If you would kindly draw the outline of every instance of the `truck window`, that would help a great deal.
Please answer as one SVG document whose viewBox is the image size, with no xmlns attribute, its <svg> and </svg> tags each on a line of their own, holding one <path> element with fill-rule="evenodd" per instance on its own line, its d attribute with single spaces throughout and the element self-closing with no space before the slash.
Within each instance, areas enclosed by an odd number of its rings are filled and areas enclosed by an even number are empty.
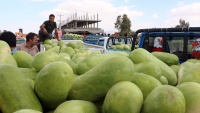
<svg viewBox="0 0 200 113">
<path fill-rule="evenodd" d="M 170 53 L 180 52 L 178 53 L 183 52 L 183 48 L 184 44 L 183 46 L 184 42 L 184 37 L 169 37 L 167 41 L 168 43 Z"/>
<path fill-rule="evenodd" d="M 104 40 L 100 40 L 98 43 L 98 45 L 103 46 L 104 46 Z"/>
<path fill-rule="evenodd" d="M 195 42 L 196 38 L 193 37 L 189 37 L 188 44 L 187 52 L 188 51 L 190 54 L 193 50 L 193 46 L 191 45 Z"/>
</svg>

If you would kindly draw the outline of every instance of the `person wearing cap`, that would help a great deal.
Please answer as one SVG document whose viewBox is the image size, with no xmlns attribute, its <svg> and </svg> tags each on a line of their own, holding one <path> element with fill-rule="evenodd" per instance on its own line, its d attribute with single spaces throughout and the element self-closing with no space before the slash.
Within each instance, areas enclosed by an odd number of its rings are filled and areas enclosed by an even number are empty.
<svg viewBox="0 0 200 113">
<path fill-rule="evenodd" d="M 47 39 L 52 39 L 53 35 L 52 37 L 52 32 L 55 30 L 56 39 L 59 41 L 60 41 L 60 37 L 58 35 L 57 25 L 55 21 L 54 22 L 55 16 L 52 14 L 49 15 L 49 20 L 45 21 L 40 27 L 39 34 L 39 42 L 43 42 Z"/>
<path fill-rule="evenodd" d="M 16 38 L 15 34 L 9 31 L 5 31 L 7 32 L 3 32 L 0 36 L 0 40 L 2 40 L 6 42 L 10 47 L 11 51 L 11 54 L 13 54 L 18 51 L 16 47 Z"/>
<path fill-rule="evenodd" d="M 34 33 L 31 32 L 27 34 L 26 37 L 26 42 L 25 42 L 21 44 L 17 45 L 17 49 L 21 51 L 24 51 L 28 53 L 32 56 L 34 56 L 37 52 L 38 54 L 39 50 L 37 46 L 36 45 L 38 41 L 38 35 Z"/>
</svg>

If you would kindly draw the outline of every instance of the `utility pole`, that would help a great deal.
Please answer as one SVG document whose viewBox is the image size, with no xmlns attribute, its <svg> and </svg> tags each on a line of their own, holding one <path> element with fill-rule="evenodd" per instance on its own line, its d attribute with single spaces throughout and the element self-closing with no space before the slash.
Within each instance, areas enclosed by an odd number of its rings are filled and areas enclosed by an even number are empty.
<svg viewBox="0 0 200 113">
<path fill-rule="evenodd" d="M 62 14 L 58 15 L 60 18 L 60 20 L 57 20 L 60 22 L 59 25 L 59 29 L 61 30 L 61 20 L 62 16 L 63 16 L 65 15 L 60 15 Z"/>
</svg>

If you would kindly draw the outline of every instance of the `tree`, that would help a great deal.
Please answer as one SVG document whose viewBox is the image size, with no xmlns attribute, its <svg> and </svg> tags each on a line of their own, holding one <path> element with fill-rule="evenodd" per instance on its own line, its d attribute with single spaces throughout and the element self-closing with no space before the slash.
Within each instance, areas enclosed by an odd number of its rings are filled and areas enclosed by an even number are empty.
<svg viewBox="0 0 200 113">
<path fill-rule="evenodd" d="M 176 25 L 175 28 L 188 28 L 190 26 L 189 23 L 190 22 L 185 22 L 185 20 L 181 19 L 179 21 L 179 25 Z"/>
<path fill-rule="evenodd" d="M 131 22 L 127 15 L 125 14 L 124 13 L 122 17 L 120 14 L 117 18 L 115 25 L 115 28 L 119 31 L 121 36 L 128 35 L 130 35 L 131 31 L 130 27 L 131 29 Z"/>
<path fill-rule="evenodd" d="M 118 31 L 119 33 L 121 29 L 120 28 L 120 27 L 122 23 L 121 16 L 120 14 L 117 18 L 115 25 L 115 27 Z"/>
</svg>

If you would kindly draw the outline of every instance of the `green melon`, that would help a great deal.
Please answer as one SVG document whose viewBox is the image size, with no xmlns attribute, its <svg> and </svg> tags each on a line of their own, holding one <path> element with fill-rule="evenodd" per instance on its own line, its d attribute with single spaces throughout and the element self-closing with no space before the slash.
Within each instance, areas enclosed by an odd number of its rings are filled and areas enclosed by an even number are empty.
<svg viewBox="0 0 200 113">
<path fill-rule="evenodd" d="M 75 52 L 72 47 L 67 47 L 63 49 L 60 51 L 68 54 L 69 54 L 71 58 L 74 56 Z"/>
<path fill-rule="evenodd" d="M 72 61 L 74 61 L 78 58 L 81 57 L 85 57 L 85 54 L 83 53 L 77 53 L 72 57 Z"/>
<path fill-rule="evenodd" d="M 31 87 L 32 87 L 33 90 L 34 88 L 35 81 L 31 79 L 26 79 L 26 83 Z"/>
<path fill-rule="evenodd" d="M 68 59 L 60 59 L 57 61 L 61 61 L 66 63 L 69 64 L 72 69 L 74 73 L 74 74 L 78 74 L 77 69 L 78 65 L 70 60 Z"/>
<path fill-rule="evenodd" d="M 65 59 L 71 60 L 71 57 L 66 53 L 59 53 L 59 59 L 60 59 L 67 60 Z"/>
<path fill-rule="evenodd" d="M 88 57 L 80 62 L 78 65 L 77 70 L 78 74 L 80 75 L 85 73 L 100 63 L 104 61 L 113 57 L 116 57 L 120 55 L 114 54 L 97 54 L 95 55 L 94 55 L 90 57 Z"/>
<path fill-rule="evenodd" d="M 53 47 L 58 46 L 58 42 L 52 42 L 51 45 Z M 59 45 L 59 47 L 60 47 L 60 46 Z"/>
<path fill-rule="evenodd" d="M 106 60 L 101 63 L 100 63 L 85 73 L 75 78 L 73 81 L 72 87 L 69 93 L 68 99 L 79 100 L 96 101 L 100 99 L 105 96 L 111 86 L 120 81 L 122 81 L 129 80 L 130 82 L 133 78 L 134 70 L 134 65 L 131 61 L 131 60 L 126 57 L 122 56 L 117 56 L 119 57 L 114 57 Z"/>
<path fill-rule="evenodd" d="M 189 69 L 187 70 L 189 70 L 187 74 L 188 75 L 186 75 L 180 79 L 179 85 L 180 84 L 186 82 L 195 82 L 200 83 L 200 78 L 199 73 L 200 67 L 200 63 L 196 63 Z"/>
<path fill-rule="evenodd" d="M 36 77 L 38 73 L 36 70 L 28 68 L 19 68 L 19 69 L 23 74 L 22 75 L 26 78 L 30 79 L 35 80 Z"/>
<path fill-rule="evenodd" d="M 79 47 L 74 43 L 70 42 L 66 45 L 68 46 L 73 48 L 74 49 Z"/>
<path fill-rule="evenodd" d="M 150 54 L 152 54 L 160 60 L 167 64 L 169 66 L 174 65 L 178 65 L 179 64 L 179 60 L 178 56 L 177 56 L 174 54 L 163 52 L 153 52 Z"/>
<path fill-rule="evenodd" d="M 200 62 L 200 60 L 196 59 L 189 59 L 185 62 L 190 62 L 195 63 Z"/>
<path fill-rule="evenodd" d="M 81 52 L 80 51 L 80 50 L 76 48 L 74 49 L 75 53 Z"/>
<path fill-rule="evenodd" d="M 78 47 L 79 48 L 84 48 L 83 42 L 77 42 L 76 44 Z"/>
<path fill-rule="evenodd" d="M 52 48 L 52 46 L 47 44 L 42 45 L 45 47 L 45 50 L 48 50 Z"/>
<path fill-rule="evenodd" d="M 18 51 L 14 53 L 13 56 L 15 59 L 19 68 L 32 68 L 33 57 L 31 55 L 24 51 Z"/>
<path fill-rule="evenodd" d="M 59 41 L 58 43 L 58 47 L 59 45 L 61 49 L 65 44 L 63 41 Z"/>
<path fill-rule="evenodd" d="M 18 67 L 17 64 L 16 60 L 14 58 L 9 52 L 9 54 L 7 53 L 3 53 L 5 54 L 0 54 L 0 64 L 10 64 L 14 66 Z"/>
<path fill-rule="evenodd" d="M 11 50 L 9 45 L 4 41 L 0 40 L 0 54 L 6 54 L 4 53 L 11 54 Z"/>
<path fill-rule="evenodd" d="M 124 50 L 131 50 L 131 47 L 127 45 L 124 45 Z"/>
<path fill-rule="evenodd" d="M 30 109 L 23 109 L 19 110 L 14 112 L 15 113 L 42 113 L 42 112 Z"/>
<path fill-rule="evenodd" d="M 54 62 L 58 60 L 59 56 L 57 53 L 49 51 L 45 51 L 37 53 L 34 57 L 34 59 L 32 63 L 32 66 L 38 71 L 40 71 L 43 67 L 52 62 Z"/>
<path fill-rule="evenodd" d="M 124 46 L 122 45 L 116 45 L 116 49 L 123 50 L 124 50 Z"/>
<path fill-rule="evenodd" d="M 113 49 L 116 49 L 116 45 L 113 45 L 109 48 Z"/>
<path fill-rule="evenodd" d="M 157 87 L 162 85 L 157 79 L 149 75 L 141 73 L 135 73 L 132 81 L 134 83 L 141 89 L 143 96 L 144 99 L 146 99 L 146 98 L 151 92 L 151 91 Z"/>
<path fill-rule="evenodd" d="M 52 43 L 53 42 L 49 39 L 47 39 L 44 41 L 44 45 L 45 44 L 51 45 Z"/>
<path fill-rule="evenodd" d="M 172 86 L 167 85 L 163 85 L 156 88 L 148 95 L 143 104 L 143 109 L 142 107 L 141 113 L 185 113 L 185 100 L 184 96 L 180 90 L 179 89 Z"/>
<path fill-rule="evenodd" d="M 54 112 L 55 113 L 99 113 L 98 109 L 97 108 L 92 102 L 80 100 L 72 100 L 64 102 L 57 107 Z"/>
<path fill-rule="evenodd" d="M 176 73 L 177 79 L 178 77 L 179 65 L 171 65 L 170 68 Z"/>
<path fill-rule="evenodd" d="M 135 84 L 128 81 L 121 81 L 123 82 L 119 82 L 112 86 L 106 95 L 105 99 L 103 104 L 102 113 L 140 113 L 141 107 L 142 109 L 143 99 L 143 95 L 141 91 Z"/>
<path fill-rule="evenodd" d="M 49 51 L 56 52 L 54 53 L 59 53 L 60 51 L 60 46 L 54 46 L 54 47 L 48 50 Z"/>
<path fill-rule="evenodd" d="M 190 71 L 191 71 L 194 64 L 195 63 L 189 62 L 185 62 L 181 64 L 179 68 L 178 75 L 178 84 L 181 83 L 182 79 L 183 79 L 189 75 Z"/>
<path fill-rule="evenodd" d="M 162 76 L 161 76 L 159 80 L 163 85 L 168 85 L 168 81 L 166 77 Z"/>
<path fill-rule="evenodd" d="M 1 64 L 0 67 L 0 98 L 0 108 L 3 113 L 12 113 L 18 110 L 25 109 L 31 109 L 41 111 L 43 111 L 40 102 L 37 97 L 33 89 L 30 85 L 27 84 L 26 80 L 21 73 L 18 68 L 12 65 L 6 64 Z"/>
<path fill-rule="evenodd" d="M 193 82 L 187 82 L 180 84 L 177 86 L 176 86 L 183 94 L 185 98 L 186 104 L 186 109 L 185 113 L 199 113 L 200 109 L 200 100 L 199 102 L 200 94 L 200 84 Z"/>
<path fill-rule="evenodd" d="M 86 58 L 84 57 L 80 57 L 76 59 L 73 61 L 73 62 L 77 64 L 78 64 Z"/>
<path fill-rule="evenodd" d="M 161 75 L 166 77 L 168 79 L 169 85 L 176 85 L 177 83 L 177 78 L 175 72 L 166 64 L 157 58 L 149 52 L 146 50 L 142 48 L 138 48 L 138 49 L 133 50 L 135 51 L 130 52 L 129 57 L 135 65 L 136 64 L 144 62 L 152 62 L 159 66 L 161 70 Z"/>
<path fill-rule="evenodd" d="M 135 71 L 139 73 L 143 73 L 151 76 L 159 80 L 161 75 L 161 71 L 160 67 L 156 64 L 152 62 L 144 62 L 140 63 L 136 65 L 135 66 Z"/>
<path fill-rule="evenodd" d="M 40 71 L 36 77 L 35 81 L 35 85 L 34 87 L 35 91 L 39 98 L 44 108 L 48 110 L 53 110 L 59 105 L 66 100 L 67 96 L 72 84 L 73 76 L 73 71 L 71 67 L 66 63 L 59 61 L 57 62 L 53 62 L 48 64 L 42 69 Z"/>
</svg>

